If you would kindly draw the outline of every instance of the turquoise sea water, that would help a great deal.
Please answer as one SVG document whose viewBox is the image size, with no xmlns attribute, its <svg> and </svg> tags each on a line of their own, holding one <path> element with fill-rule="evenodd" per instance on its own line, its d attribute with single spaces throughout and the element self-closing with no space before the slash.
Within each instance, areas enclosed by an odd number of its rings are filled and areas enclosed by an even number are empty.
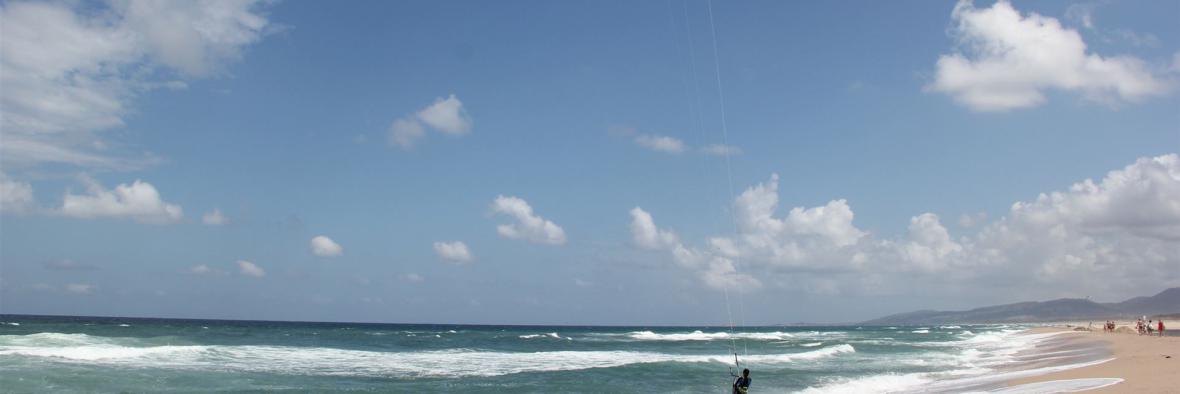
<svg viewBox="0 0 1180 394">
<path fill-rule="evenodd" d="M 0 315 L 0 392 L 160 392 L 289 390 L 293 391 L 464 392 L 728 392 L 734 359 L 731 349 L 736 346 L 742 366 L 752 369 L 753 392 L 832 392 L 951 391 L 996 384 L 1005 373 L 1035 367 L 1023 352 L 1051 344 L 1053 336 L 1020 334 L 1022 327 L 1007 325 L 777 327 L 738 328 L 689 327 L 484 326 L 274 322 L 26 316 Z M 1057 351 L 1067 362 L 1087 362 L 1098 357 L 1077 358 L 1078 349 Z M 1046 356 L 1038 356 L 1036 368 L 1044 368 Z"/>
</svg>

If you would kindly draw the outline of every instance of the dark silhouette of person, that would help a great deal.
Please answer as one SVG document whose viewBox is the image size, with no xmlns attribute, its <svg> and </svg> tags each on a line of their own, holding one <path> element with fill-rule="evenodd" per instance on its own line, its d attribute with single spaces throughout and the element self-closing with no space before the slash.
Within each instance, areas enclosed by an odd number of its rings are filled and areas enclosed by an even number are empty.
<svg viewBox="0 0 1180 394">
<path fill-rule="evenodd" d="M 747 394 L 751 381 L 749 375 L 751 370 L 747 369 L 743 369 L 743 376 L 739 377 L 734 381 L 733 386 L 733 394 Z"/>
</svg>

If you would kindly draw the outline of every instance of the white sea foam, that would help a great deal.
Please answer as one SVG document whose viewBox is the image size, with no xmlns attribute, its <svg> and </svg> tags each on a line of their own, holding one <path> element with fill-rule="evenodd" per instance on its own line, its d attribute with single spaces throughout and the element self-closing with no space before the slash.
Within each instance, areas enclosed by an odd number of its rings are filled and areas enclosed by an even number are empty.
<svg viewBox="0 0 1180 394">
<path fill-rule="evenodd" d="M 237 371 L 302 375 L 326 375 L 392 377 L 438 377 L 493 376 L 526 372 L 561 371 L 615 367 L 634 364 L 671 362 L 684 363 L 729 363 L 728 357 L 717 355 L 692 355 L 629 351 L 581 351 L 503 352 L 467 349 L 409 352 L 385 352 L 316 347 L 262 346 L 144 346 L 144 341 L 134 339 L 98 337 L 81 334 L 42 333 L 21 336 L 0 334 L 0 355 L 38 357 L 69 363 L 96 364 L 132 368 L 158 368 Z M 843 344 L 805 352 L 746 356 L 746 362 L 768 365 L 825 358 L 856 351 L 851 345 Z"/>
<path fill-rule="evenodd" d="M 940 326 L 937 328 L 942 329 L 958 329 L 962 328 L 961 326 L 957 325 L 951 325 L 947 326 Z"/>
<path fill-rule="evenodd" d="M 130 325 L 128 324 L 118 324 L 119 327 L 130 327 Z"/>
<path fill-rule="evenodd" d="M 813 343 L 809 343 L 801 344 L 798 346 L 807 347 L 813 347 L 820 346 L 824 343 L 820 342 L 815 342 Z"/>
<path fill-rule="evenodd" d="M 910 374 L 888 374 L 876 375 L 855 379 L 846 379 L 818 387 L 810 387 L 800 392 L 806 394 L 856 394 L 872 392 L 877 393 L 904 392 L 933 381 L 926 374 L 912 373 Z"/>
<path fill-rule="evenodd" d="M 3 322 L 3 324 L 13 326 L 20 326 L 20 323 L 18 322 Z"/>
<path fill-rule="evenodd" d="M 1062 393 L 1076 392 L 1096 389 L 1109 386 L 1123 382 L 1124 380 L 1120 378 L 1083 378 L 1079 379 L 1057 380 L 1042 382 L 1024 384 L 991 391 L 989 393 L 1012 394 L 1029 394 Z"/>
<path fill-rule="evenodd" d="M 925 334 L 930 332 L 929 329 L 921 329 L 917 330 L 911 331 L 911 333 L 918 333 Z"/>
<path fill-rule="evenodd" d="M 519 338 L 525 339 L 544 338 L 563 339 L 561 336 L 554 332 L 543 334 L 534 334 L 520 335 Z"/>
<path fill-rule="evenodd" d="M 738 332 L 734 333 L 720 332 L 706 333 L 698 330 L 690 333 L 657 333 L 650 331 L 638 331 L 629 333 L 628 337 L 634 340 L 647 341 L 704 341 L 738 339 L 761 340 L 782 340 L 794 337 L 794 334 L 783 332 Z"/>
<path fill-rule="evenodd" d="M 1100 364 L 1112 359 L 1000 373 L 995 373 L 991 369 L 974 368 L 932 373 L 883 374 L 851 379 L 843 379 L 821 386 L 808 388 L 800 392 L 809 394 L 877 393 L 946 392 L 964 392 L 1024 377 L 1041 375 L 1071 369 Z M 1117 383 L 1108 381 L 1100 382 L 1063 383 L 1053 386 L 1030 387 L 1027 391 L 998 391 L 1011 394 L 1038 393 L 1053 393 L 1077 391 L 1101 387 Z M 956 376 L 966 376 L 950 379 L 945 379 Z M 1074 387 L 1081 390 L 1068 390 Z"/>
</svg>

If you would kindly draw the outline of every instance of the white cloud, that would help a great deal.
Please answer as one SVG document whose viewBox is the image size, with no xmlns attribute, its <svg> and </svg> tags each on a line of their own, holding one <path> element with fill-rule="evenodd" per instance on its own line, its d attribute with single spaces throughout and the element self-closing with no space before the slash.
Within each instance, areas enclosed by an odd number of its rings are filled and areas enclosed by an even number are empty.
<svg viewBox="0 0 1180 394">
<path fill-rule="evenodd" d="M 1137 47 L 1158 47 L 1161 43 L 1158 37 L 1150 33 L 1140 33 L 1127 29 L 1122 28 L 1112 29 L 1100 29 L 1096 27 L 1094 12 L 1100 4 L 1098 3 L 1075 3 L 1067 7 L 1065 15 L 1066 19 L 1071 20 L 1082 25 L 1086 30 L 1096 34 L 1105 42 L 1121 41 Z"/>
<path fill-rule="evenodd" d="M 315 237 L 310 240 L 310 246 L 313 254 L 322 257 L 334 257 L 342 255 L 343 249 L 339 244 L 325 236 L 321 235 Z"/>
<path fill-rule="evenodd" d="M 434 103 L 416 113 L 418 119 L 432 128 L 446 134 L 455 135 L 462 135 L 468 133 L 472 126 L 472 122 L 465 110 L 461 101 L 452 93 L 447 99 L 437 98 Z"/>
<path fill-rule="evenodd" d="M 72 283 L 66 285 L 65 289 L 68 293 L 77 294 L 90 294 L 96 290 L 96 286 L 89 284 Z"/>
<path fill-rule="evenodd" d="M 731 145 L 717 144 L 711 144 L 705 146 L 700 149 L 702 153 L 714 156 L 734 156 L 742 154 L 743 152 L 740 148 Z"/>
<path fill-rule="evenodd" d="M 390 126 L 388 130 L 388 140 L 390 144 L 399 146 L 403 149 L 408 149 L 414 146 L 416 142 L 425 136 L 425 131 L 422 125 L 417 121 L 413 119 L 408 119 L 402 118 L 394 121 Z"/>
<path fill-rule="evenodd" d="M 190 272 L 200 275 L 208 274 L 214 272 L 208 265 L 204 264 L 200 264 L 190 268 Z"/>
<path fill-rule="evenodd" d="M 637 145 L 657 151 L 676 154 L 683 153 L 686 149 L 684 142 L 678 139 L 669 136 L 651 135 L 637 135 L 634 140 Z"/>
<path fill-rule="evenodd" d="M 266 274 L 262 268 L 255 264 L 249 261 L 239 260 L 237 263 L 240 273 L 243 275 L 255 277 L 264 277 Z"/>
<path fill-rule="evenodd" d="M 779 177 L 774 173 L 768 182 L 751 187 L 736 198 L 734 206 L 735 219 L 741 235 L 737 241 L 745 246 L 778 262 L 793 263 L 816 256 L 808 251 L 830 251 L 855 244 L 866 234 L 852 224 L 854 214 L 845 200 L 833 200 L 822 206 L 807 208 L 793 207 L 785 218 L 777 218 L 773 216 L 778 206 L 778 195 Z"/>
<path fill-rule="evenodd" d="M 629 211 L 632 218 L 631 227 L 631 231 L 634 243 L 638 246 L 642 248 L 655 250 L 672 248 L 680 243 L 679 239 L 674 233 L 659 229 L 655 224 L 651 215 L 638 206 Z"/>
<path fill-rule="evenodd" d="M 520 198 L 511 196 L 507 197 L 501 195 L 494 200 L 492 206 L 492 212 L 508 215 L 516 219 L 517 223 L 498 225 L 497 230 L 498 234 L 504 237 L 512 239 L 522 239 L 537 243 L 556 245 L 564 244 L 567 240 L 563 229 L 555 223 L 535 214 L 528 202 Z"/>
<path fill-rule="evenodd" d="M 408 273 L 403 276 L 404 279 L 408 281 L 417 283 L 425 281 L 423 277 L 416 273 Z"/>
<path fill-rule="evenodd" d="M 26 212 L 34 206 L 32 186 L 28 183 L 16 181 L 8 178 L 4 173 L 0 173 L 0 213 L 12 212 L 17 213 Z"/>
<path fill-rule="evenodd" d="M 1081 93 L 1086 99 L 1104 102 L 1132 101 L 1169 92 L 1171 82 L 1153 74 L 1141 59 L 1129 56 L 1104 57 L 1087 52 L 1087 47 L 1077 31 L 1063 27 L 1057 19 L 1032 13 L 1023 16 L 1006 1 L 998 1 L 989 8 L 976 9 L 970 0 L 961 0 L 952 11 L 953 26 L 951 32 L 961 50 L 941 56 L 936 63 L 935 78 L 926 88 L 933 91 L 949 94 L 958 102 L 976 111 L 999 111 L 1037 106 L 1045 101 L 1045 91 L 1051 89 Z"/>
<path fill-rule="evenodd" d="M 595 283 L 578 278 L 574 278 L 574 282 L 575 286 L 579 287 L 584 288 L 592 287 Z"/>
<path fill-rule="evenodd" d="M 472 127 L 472 122 L 460 100 L 452 94 L 447 98 L 437 98 L 434 103 L 411 115 L 404 116 L 393 121 L 387 131 L 387 139 L 390 145 L 398 146 L 404 150 L 408 150 L 427 135 L 425 125 L 436 131 L 453 136 L 459 136 L 469 133 Z"/>
<path fill-rule="evenodd" d="M 62 207 L 57 212 L 64 216 L 79 218 L 129 218 L 139 222 L 156 224 L 173 223 L 180 221 L 184 213 L 180 206 L 163 201 L 158 191 L 149 183 L 138 180 L 129 185 L 121 184 L 110 190 L 106 190 L 93 179 L 84 178 L 88 190 L 87 194 L 77 195 L 68 192 L 64 195 Z"/>
<path fill-rule="evenodd" d="M 223 225 L 229 222 L 229 219 L 225 216 L 222 213 L 217 207 L 215 209 L 202 215 L 202 223 L 206 225 L 216 226 Z"/>
<path fill-rule="evenodd" d="M 938 216 L 931 213 L 925 213 L 912 218 L 909 227 L 909 242 L 904 244 L 901 248 L 904 259 L 920 269 L 928 271 L 935 271 L 945 268 L 945 263 L 949 255 L 961 251 L 962 247 L 951 239 L 945 227 L 940 222 Z"/>
<path fill-rule="evenodd" d="M 102 132 L 123 126 L 125 117 L 133 111 L 132 103 L 143 92 L 159 88 L 177 89 L 187 86 L 174 75 L 189 79 L 216 75 L 225 64 L 240 58 L 242 49 L 260 39 L 269 23 L 257 10 L 263 1 L 224 1 L 160 2 L 145 0 L 126 0 L 96 4 L 64 2 L 9 2 L 0 7 L 0 35 L 5 39 L 0 54 L 0 131 L 5 142 L 0 148 L 4 162 L 12 164 L 62 163 L 88 167 L 127 168 L 154 162 L 151 158 L 126 158 L 103 149 L 112 145 L 103 138 Z"/>
<path fill-rule="evenodd" d="M 841 199 L 815 208 L 793 208 L 784 219 L 772 215 L 778 204 L 776 179 L 748 188 L 734 203 L 739 233 L 709 239 L 707 250 L 684 245 L 671 231 L 660 229 L 643 209 L 632 209 L 631 233 L 636 246 L 665 251 L 678 266 L 699 276 L 709 287 L 743 286 L 754 277 L 781 286 L 828 294 L 848 291 L 872 293 L 913 291 L 918 294 L 941 286 L 961 289 L 986 284 L 990 288 L 1026 292 L 1018 296 L 1032 298 L 1105 294 L 1108 299 L 1141 295 L 1144 290 L 1180 286 L 1180 225 L 1180 156 L 1173 154 L 1140 159 L 1120 170 L 1111 171 L 1100 181 L 1084 180 L 1063 191 L 1042 194 L 1033 201 L 1016 202 L 1004 216 L 987 224 L 983 215 L 971 217 L 972 225 L 982 225 L 977 234 L 955 238 L 932 212 L 911 217 L 906 235 L 893 239 L 881 239 L 852 226 L 853 210 Z"/>
<path fill-rule="evenodd" d="M 1066 18 L 1077 22 L 1087 29 L 1094 29 L 1093 15 L 1094 11 L 1098 4 L 1094 3 L 1074 3 L 1067 7 L 1065 14 Z"/>
<path fill-rule="evenodd" d="M 632 217 L 631 230 L 633 243 L 641 248 L 668 252 L 672 257 L 674 262 L 682 268 L 696 273 L 701 281 L 712 288 L 720 289 L 740 286 L 747 289 L 756 289 L 761 287 L 761 282 L 750 275 L 738 272 L 732 259 L 715 252 L 702 251 L 687 247 L 670 231 L 659 229 L 656 225 L 651 215 L 640 207 L 635 207 L 630 212 Z"/>
<path fill-rule="evenodd" d="M 461 241 L 441 242 L 433 242 L 433 248 L 438 257 L 447 261 L 461 263 L 466 263 L 474 260 L 474 256 L 470 251 L 467 245 Z"/>
<path fill-rule="evenodd" d="M 984 212 L 980 212 L 973 214 L 963 214 L 959 216 L 958 223 L 959 226 L 965 228 L 970 228 L 982 223 L 984 223 L 987 219 L 987 214 Z"/>
</svg>

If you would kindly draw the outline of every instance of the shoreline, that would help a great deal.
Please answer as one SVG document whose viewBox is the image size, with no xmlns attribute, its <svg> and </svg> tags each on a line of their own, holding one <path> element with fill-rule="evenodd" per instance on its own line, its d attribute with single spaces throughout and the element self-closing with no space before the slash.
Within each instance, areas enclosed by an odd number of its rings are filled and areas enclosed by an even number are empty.
<svg viewBox="0 0 1180 394">
<path fill-rule="evenodd" d="M 1167 335 L 1163 337 L 1142 335 L 1132 332 L 1109 332 L 1085 330 L 1086 324 L 1073 323 L 1069 324 L 1062 323 L 1054 325 L 1029 329 L 1027 334 L 1069 333 L 1068 341 L 1071 348 L 1099 347 L 1110 353 L 1109 361 L 1065 370 L 1007 380 L 1007 388 L 999 392 L 1067 392 L 1084 391 L 1090 393 L 1180 393 L 1180 337 Z M 1037 353 L 1045 354 L 1045 349 L 1037 349 Z"/>
</svg>

